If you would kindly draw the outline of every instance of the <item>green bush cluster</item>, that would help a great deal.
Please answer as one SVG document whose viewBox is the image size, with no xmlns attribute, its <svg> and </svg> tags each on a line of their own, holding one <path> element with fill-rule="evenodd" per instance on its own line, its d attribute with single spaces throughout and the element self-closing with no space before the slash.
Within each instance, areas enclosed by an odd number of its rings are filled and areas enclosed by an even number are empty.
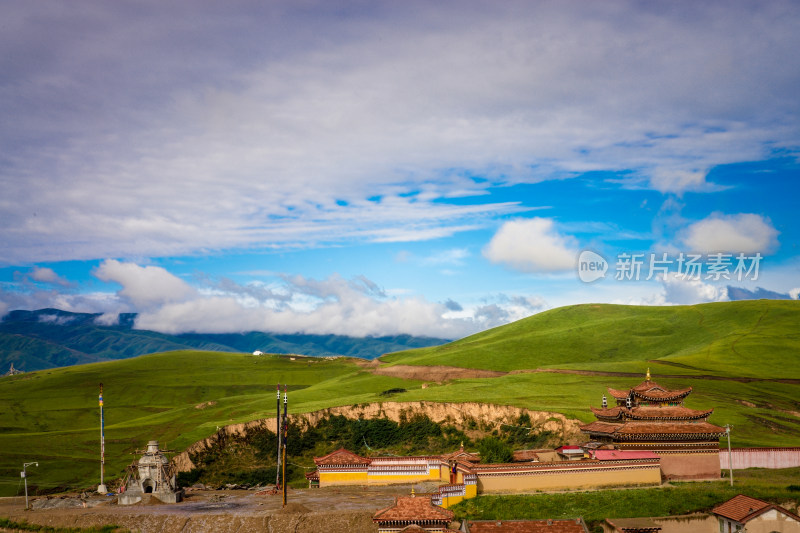
<svg viewBox="0 0 800 533">
<path fill-rule="evenodd" d="M 305 422 L 301 425 L 291 424 L 288 429 L 287 452 L 289 459 L 287 474 L 290 484 L 301 485 L 306 482 L 304 473 L 314 468 L 313 457 L 319 457 L 342 447 L 361 455 L 387 454 L 392 455 L 431 455 L 452 452 L 461 445 L 479 452 L 484 463 L 503 463 L 512 461 L 512 449 L 539 447 L 552 437 L 551 432 L 532 429 L 530 418 L 525 413 L 510 425 L 504 425 L 494 434 L 475 441 L 453 425 L 436 423 L 426 415 L 408 411 L 400 413 L 399 422 L 385 418 L 363 419 L 350 419 L 341 415 L 326 416 L 313 426 Z M 244 438 L 220 436 L 214 447 L 191 458 L 196 467 L 193 471 L 180 474 L 178 479 L 180 486 L 188 486 L 200 482 L 213 485 L 236 484 L 256 485 L 274 482 L 277 462 L 277 435 L 263 427 Z"/>
<path fill-rule="evenodd" d="M 451 450 L 461 442 L 469 440 L 463 432 L 451 426 L 442 426 L 421 413 L 403 417 L 397 422 L 384 418 L 368 419 L 349 419 L 341 415 L 331 416 L 321 420 L 316 426 L 307 428 L 302 433 L 298 427 L 294 440 L 290 437 L 287 451 L 295 455 L 299 455 L 308 450 L 315 450 L 326 453 L 342 447 L 357 453 L 364 454 L 378 450 L 402 453 L 439 453 Z"/>
</svg>

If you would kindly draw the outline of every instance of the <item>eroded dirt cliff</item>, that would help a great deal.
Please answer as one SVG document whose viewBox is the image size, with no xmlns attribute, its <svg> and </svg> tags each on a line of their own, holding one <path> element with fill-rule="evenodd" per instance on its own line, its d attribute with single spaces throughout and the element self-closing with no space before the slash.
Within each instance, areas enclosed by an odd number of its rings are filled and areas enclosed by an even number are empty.
<svg viewBox="0 0 800 533">
<path fill-rule="evenodd" d="M 359 405 L 332 407 L 323 410 L 289 416 L 291 424 L 314 425 L 323 418 L 340 415 L 352 419 L 364 419 L 387 418 L 396 422 L 404 416 L 415 414 L 423 414 L 435 422 L 451 424 L 462 430 L 479 427 L 485 432 L 490 432 L 503 424 L 514 424 L 524 413 L 531 419 L 531 427 L 543 431 L 549 431 L 558 436 L 563 444 L 580 442 L 579 421 L 567 418 L 563 415 L 558 413 L 534 411 L 517 407 L 477 403 L 399 402 L 386 402 Z M 223 427 L 207 438 L 193 444 L 180 454 L 174 457 L 173 461 L 180 472 L 188 471 L 195 467 L 190 456 L 210 450 L 230 437 L 245 438 L 250 432 L 265 429 L 276 432 L 276 419 L 273 417 L 240 424 L 234 424 Z"/>
</svg>

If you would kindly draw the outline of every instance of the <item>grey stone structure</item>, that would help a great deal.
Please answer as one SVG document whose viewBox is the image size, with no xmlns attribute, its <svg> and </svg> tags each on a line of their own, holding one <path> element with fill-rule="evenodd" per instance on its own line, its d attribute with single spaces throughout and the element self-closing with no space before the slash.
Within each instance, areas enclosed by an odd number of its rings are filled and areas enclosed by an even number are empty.
<svg viewBox="0 0 800 533">
<path fill-rule="evenodd" d="M 162 502 L 167 503 L 176 503 L 183 500 L 184 490 L 177 487 L 175 469 L 158 446 L 158 441 L 148 441 L 147 449 L 143 451 L 143 455 L 138 461 L 134 461 L 128 468 L 128 472 L 123 483 L 123 489 L 118 496 L 118 503 L 122 505 L 128 505 L 141 502 L 145 494 L 150 494 Z"/>
</svg>

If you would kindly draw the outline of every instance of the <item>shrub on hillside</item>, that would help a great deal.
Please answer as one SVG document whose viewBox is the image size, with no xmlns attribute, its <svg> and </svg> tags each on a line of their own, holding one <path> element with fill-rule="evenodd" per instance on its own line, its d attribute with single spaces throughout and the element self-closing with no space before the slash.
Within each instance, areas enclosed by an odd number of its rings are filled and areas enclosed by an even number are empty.
<svg viewBox="0 0 800 533">
<path fill-rule="evenodd" d="M 478 448 L 482 463 L 508 463 L 512 461 L 513 457 L 512 449 L 508 444 L 493 436 L 489 436 L 482 439 L 478 443 Z"/>
</svg>

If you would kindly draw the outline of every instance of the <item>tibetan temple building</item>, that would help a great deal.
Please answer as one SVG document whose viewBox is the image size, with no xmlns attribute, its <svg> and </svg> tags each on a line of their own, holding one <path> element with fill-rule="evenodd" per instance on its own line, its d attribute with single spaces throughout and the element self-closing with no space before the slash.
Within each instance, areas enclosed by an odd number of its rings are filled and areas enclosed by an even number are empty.
<svg viewBox="0 0 800 533">
<path fill-rule="evenodd" d="M 503 464 L 481 464 L 477 455 L 461 450 L 441 456 L 408 456 L 364 457 L 344 449 L 340 449 L 322 457 L 314 458 L 318 470 L 307 475 L 310 486 L 361 485 L 381 485 L 426 482 L 438 483 L 438 489 L 428 497 L 434 504 L 447 508 L 480 493 L 512 493 L 548 490 L 592 489 L 613 486 L 652 486 L 661 484 L 660 459 L 655 453 L 643 451 L 598 450 L 595 457 L 584 457 L 578 460 L 533 461 Z"/>
<path fill-rule="evenodd" d="M 666 479 L 703 479 L 720 477 L 719 440 L 726 432 L 724 428 L 709 423 L 708 418 L 714 409 L 696 410 L 684 406 L 684 400 L 692 391 L 692 387 L 675 390 L 671 390 L 652 381 L 648 370 L 645 381 L 626 391 L 607 389 L 615 404 L 609 407 L 607 398 L 603 395 L 602 408 L 591 408 L 597 421 L 581 426 L 581 431 L 597 443 L 613 445 L 618 450 L 650 450 L 660 457 L 662 476 Z"/>
<path fill-rule="evenodd" d="M 373 522 L 377 524 L 379 533 L 396 533 L 402 531 L 422 530 L 429 533 L 450 531 L 449 524 L 454 518 L 453 512 L 433 504 L 429 495 L 416 497 L 412 492 L 411 496 L 398 496 L 393 506 L 377 511 L 373 517 Z"/>
</svg>

